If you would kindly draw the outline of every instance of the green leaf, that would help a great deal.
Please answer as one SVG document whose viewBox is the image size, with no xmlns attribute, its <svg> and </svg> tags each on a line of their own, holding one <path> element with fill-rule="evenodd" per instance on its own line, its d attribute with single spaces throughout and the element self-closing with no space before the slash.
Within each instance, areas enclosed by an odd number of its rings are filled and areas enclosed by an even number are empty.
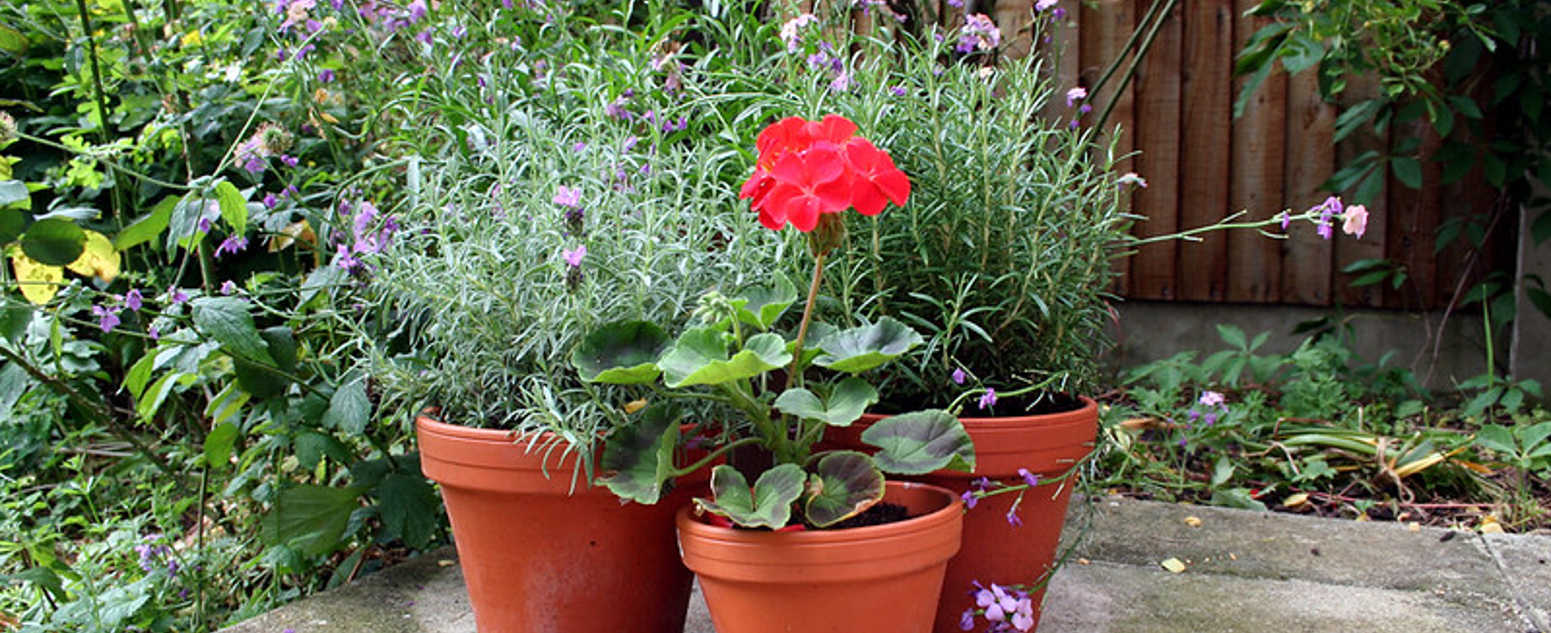
<svg viewBox="0 0 1551 633">
<path fill-rule="evenodd" d="M 571 363 L 584 381 L 614 384 L 638 384 L 654 382 L 661 372 L 657 363 L 671 342 L 667 334 L 655 324 L 644 321 L 613 322 L 587 335 L 571 354 Z"/>
<path fill-rule="evenodd" d="M 318 268 L 309 273 L 302 285 L 298 301 L 298 310 L 307 307 L 321 293 L 325 292 L 329 287 L 341 284 L 349 277 L 348 272 L 340 267 L 331 265 Z"/>
<path fill-rule="evenodd" d="M 7 208 L 14 205 L 21 209 L 30 209 L 30 192 L 24 182 L 17 180 L 5 180 L 0 182 L 0 208 Z"/>
<path fill-rule="evenodd" d="M 46 567 L 37 566 L 16 574 L 6 575 L 0 575 L 0 585 L 12 582 L 23 582 L 30 583 L 48 593 L 56 601 L 62 601 L 67 597 L 62 580 L 56 572 Z"/>
<path fill-rule="evenodd" d="M 378 501 L 377 510 L 386 536 L 402 539 L 411 548 L 422 549 L 430 544 L 439 526 L 439 500 L 436 492 L 418 471 L 414 473 L 396 472 L 388 474 L 373 491 Z"/>
<path fill-rule="evenodd" d="M 261 331 L 260 335 L 264 340 L 271 356 L 279 369 L 288 372 L 294 371 L 298 359 L 296 344 L 291 328 L 286 326 L 272 326 Z"/>
<path fill-rule="evenodd" d="M 1296 31 L 1287 39 L 1282 56 L 1282 62 L 1283 66 L 1289 74 L 1296 74 L 1317 64 L 1324 58 L 1325 50 L 1323 46 L 1303 31 Z"/>
<path fill-rule="evenodd" d="M 192 315 L 195 326 L 203 335 L 222 344 L 223 348 L 234 356 L 253 362 L 272 366 L 276 363 L 269 353 L 264 338 L 260 335 L 248 310 L 248 303 L 235 297 L 203 297 L 192 301 Z"/>
<path fill-rule="evenodd" d="M 1409 157 L 1396 157 L 1391 160 L 1391 167 L 1395 177 L 1410 189 L 1419 189 L 1422 185 L 1421 165 L 1417 159 Z"/>
<path fill-rule="evenodd" d="M 216 426 L 206 437 L 204 443 L 204 456 L 207 464 L 214 469 L 224 469 L 228 465 L 239 429 L 229 421 Z"/>
<path fill-rule="evenodd" d="M 273 506 L 261 521 L 261 536 L 266 544 L 274 546 L 282 545 L 296 549 L 306 556 L 321 556 L 332 552 L 339 543 L 349 523 L 351 513 L 358 509 L 361 489 L 304 485 L 283 490 L 276 499 Z"/>
<path fill-rule="evenodd" d="M 862 416 L 868 406 L 877 402 L 879 398 L 877 391 L 865 380 L 855 377 L 848 377 L 840 382 L 831 393 L 828 404 L 824 403 L 814 394 L 803 388 L 790 389 L 780 395 L 773 404 L 781 412 L 805 419 L 818 420 L 830 426 L 848 426 Z"/>
<path fill-rule="evenodd" d="M 788 463 L 776 466 L 762 473 L 751 490 L 742 474 L 730 465 L 718 465 L 712 470 L 711 487 L 714 500 L 693 499 L 700 510 L 728 518 L 739 526 L 751 528 L 764 527 L 775 529 L 784 528 L 790 519 L 791 505 L 803 494 L 806 475 L 800 466 Z"/>
<path fill-rule="evenodd" d="M 1353 201 L 1358 204 L 1368 205 L 1372 204 L 1382 192 L 1385 179 L 1383 169 L 1373 169 L 1359 184 L 1353 195 Z"/>
<path fill-rule="evenodd" d="M 606 441 L 599 465 L 599 481 L 618 497 L 644 504 L 655 504 L 660 498 L 664 485 L 673 475 L 675 468 L 673 459 L 679 436 L 677 417 L 670 406 L 660 404 L 651 406 L 642 412 L 642 418 L 625 427 L 615 430 Z"/>
<path fill-rule="evenodd" d="M 231 182 L 223 180 L 215 186 L 215 192 L 219 206 L 222 219 L 232 228 L 233 234 L 241 235 L 246 232 L 248 217 L 246 205 L 246 200 L 238 189 Z"/>
<path fill-rule="evenodd" d="M 114 239 L 114 245 L 117 250 L 123 251 L 137 245 L 151 241 L 167 228 L 174 208 L 178 202 L 179 198 L 175 196 L 167 196 L 160 202 L 147 214 L 137 219 L 129 226 L 123 229 Z"/>
<path fill-rule="evenodd" d="M 0 24 L 0 50 L 18 58 L 25 54 L 29 46 L 29 42 L 27 36 L 20 31 L 6 24 Z"/>
<path fill-rule="evenodd" d="M 968 472 L 974 470 L 975 458 L 973 442 L 957 417 L 943 410 L 925 410 L 888 417 L 874 424 L 861 434 L 862 441 L 881 449 L 875 457 L 878 467 L 887 472 L 908 475 L 919 475 L 946 468 Z"/>
<path fill-rule="evenodd" d="M 762 331 L 768 330 L 798 298 L 797 290 L 790 280 L 783 274 L 776 272 L 772 286 L 758 286 L 747 289 L 733 302 L 737 307 L 739 321 L 757 327 Z"/>
<path fill-rule="evenodd" d="M 815 364 L 842 372 L 857 373 L 878 367 L 898 357 L 923 342 L 922 336 L 908 326 L 890 317 L 884 317 L 876 323 L 842 330 L 828 336 L 819 342 L 819 346 L 824 353 L 814 360 Z"/>
<path fill-rule="evenodd" d="M 74 223 L 61 219 L 47 219 L 33 223 L 21 237 L 21 246 L 24 253 L 33 260 L 43 264 L 55 266 L 67 266 L 76 260 L 84 251 L 87 237 L 84 231 Z"/>
<path fill-rule="evenodd" d="M 364 431 L 369 421 L 371 405 L 367 392 L 364 379 L 356 379 L 339 386 L 330 399 L 329 406 L 322 420 L 323 426 L 340 430 L 351 435 L 359 435 Z"/>
<path fill-rule="evenodd" d="M 1251 510 L 1265 511 L 1269 510 L 1264 503 L 1253 498 L 1247 489 L 1241 488 L 1236 488 L 1225 490 L 1219 490 L 1214 492 L 1210 501 L 1211 505 Z"/>
<path fill-rule="evenodd" d="M 658 364 L 664 372 L 665 383 L 672 388 L 703 384 L 712 385 L 752 377 L 782 366 L 791 360 L 784 341 L 778 334 L 764 333 L 748 338 L 743 349 L 728 358 L 728 342 L 723 333 L 712 328 L 692 328 L 681 335 L 670 350 L 664 354 Z"/>
<path fill-rule="evenodd" d="M 837 451 L 823 454 L 815 468 L 816 472 L 809 477 L 804 513 L 808 522 L 818 527 L 828 527 L 861 513 L 883 499 L 885 488 L 883 475 L 868 455 L 855 451 Z"/>
<path fill-rule="evenodd" d="M 1219 457 L 1215 463 L 1211 486 L 1215 488 L 1227 482 L 1232 476 L 1235 469 L 1234 465 L 1228 457 L 1224 455 Z"/>
<path fill-rule="evenodd" d="M 1493 424 L 1483 426 L 1477 434 L 1474 443 L 1479 446 L 1510 456 L 1516 453 L 1515 441 L 1508 428 Z"/>
<path fill-rule="evenodd" d="M 342 463 L 348 463 L 353 457 L 350 451 L 342 444 L 330 435 L 310 430 L 303 430 L 295 435 L 291 442 L 300 466 L 307 471 L 313 471 L 325 456 Z"/>
<path fill-rule="evenodd" d="M 1221 340 L 1236 348 L 1247 348 L 1248 343 L 1245 334 L 1241 328 L 1231 324 L 1217 324 L 1216 328 Z"/>
<path fill-rule="evenodd" d="M 272 367 L 266 364 L 252 362 L 243 358 L 235 356 L 231 358 L 237 385 L 243 392 L 261 400 L 272 398 L 284 394 L 290 383 Z"/>
<path fill-rule="evenodd" d="M 26 228 L 27 219 L 23 212 L 13 209 L 0 209 L 0 245 L 8 244 L 14 241 L 22 235 Z"/>
</svg>

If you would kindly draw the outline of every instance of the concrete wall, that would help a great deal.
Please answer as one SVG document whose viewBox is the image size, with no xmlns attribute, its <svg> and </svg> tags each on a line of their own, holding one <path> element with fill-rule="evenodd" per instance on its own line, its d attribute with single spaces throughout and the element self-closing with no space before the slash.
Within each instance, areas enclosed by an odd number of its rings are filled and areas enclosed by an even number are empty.
<svg viewBox="0 0 1551 633">
<path fill-rule="evenodd" d="M 1551 287 L 1551 240 L 1538 246 L 1534 244 L 1530 229 L 1531 224 L 1538 213 L 1521 212 L 1519 237 L 1518 268 L 1521 272 L 1516 312 L 1519 317 L 1514 328 L 1512 344 L 1513 355 L 1510 370 L 1516 379 L 1531 378 L 1540 382 L 1543 388 L 1551 388 L 1551 321 L 1530 303 L 1524 292 L 1524 276 L 1537 275 Z M 1543 187 L 1539 195 L 1547 195 Z"/>
</svg>

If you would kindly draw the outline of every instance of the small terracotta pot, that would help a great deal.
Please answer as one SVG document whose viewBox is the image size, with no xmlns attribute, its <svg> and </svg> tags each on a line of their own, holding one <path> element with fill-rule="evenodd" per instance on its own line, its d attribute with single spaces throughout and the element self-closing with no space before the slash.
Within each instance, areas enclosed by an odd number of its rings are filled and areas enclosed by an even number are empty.
<svg viewBox="0 0 1551 633">
<path fill-rule="evenodd" d="M 682 633 L 693 578 L 678 557 L 673 528 L 673 512 L 690 501 L 693 485 L 683 486 L 654 505 L 624 504 L 604 487 L 591 487 L 580 479 L 571 491 L 576 454 L 564 455 L 563 443 L 550 452 L 533 450 L 506 431 L 477 429 L 446 424 L 421 416 L 416 421 L 423 474 L 440 483 L 479 633 Z M 553 437 L 541 437 L 536 446 L 543 446 Z"/>
<path fill-rule="evenodd" d="M 698 575 L 714 627 L 720 633 L 925 633 L 931 630 L 947 561 L 959 549 L 963 514 L 959 496 L 943 488 L 915 483 L 888 481 L 884 501 L 906 506 L 914 519 L 860 528 L 782 532 L 715 527 L 685 507 L 676 515 L 684 563 Z"/>
<path fill-rule="evenodd" d="M 1031 584 L 1039 581 L 1054 564 L 1074 480 L 1059 483 L 1034 488 L 1025 493 L 1016 513 L 1023 525 L 1013 527 L 1006 517 L 1017 497 L 1016 493 L 988 497 L 966 512 L 964 523 L 964 546 L 949 564 L 933 633 L 961 633 L 960 620 L 964 611 L 974 606 L 972 582 L 1007 584 Z M 1098 428 L 1098 408 L 1094 400 L 1084 397 L 1079 410 L 1043 415 L 975 418 L 959 418 L 974 442 L 977 466 L 973 472 L 937 471 L 924 476 L 904 478 L 944 487 L 960 494 L 970 489 L 972 481 L 981 477 L 1010 484 L 1022 483 L 1018 470 L 1022 467 L 1044 478 L 1059 476 L 1092 451 Z M 830 447 L 872 452 L 877 449 L 860 441 L 860 435 L 868 426 L 886 416 L 869 413 L 850 427 L 831 429 L 825 440 Z M 1038 624 L 1043 589 L 1033 594 L 1035 626 Z"/>
</svg>

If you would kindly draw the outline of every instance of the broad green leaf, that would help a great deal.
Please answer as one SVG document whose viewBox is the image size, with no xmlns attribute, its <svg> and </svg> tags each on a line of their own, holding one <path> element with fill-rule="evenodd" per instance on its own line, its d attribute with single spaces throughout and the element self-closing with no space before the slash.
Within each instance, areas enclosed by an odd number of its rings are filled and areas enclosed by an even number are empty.
<svg viewBox="0 0 1551 633">
<path fill-rule="evenodd" d="M 62 580 L 58 574 L 53 570 L 43 566 L 36 566 L 19 573 L 8 575 L 0 575 L 0 587 L 13 581 L 30 583 L 36 587 L 46 592 L 57 601 L 64 601 L 68 595 L 64 590 Z"/>
<path fill-rule="evenodd" d="M 180 199 L 176 196 L 167 196 L 160 202 L 147 214 L 137 219 L 129 226 L 120 231 L 113 241 L 114 245 L 118 250 L 122 251 L 154 239 L 168 227 L 172 211 Z"/>
<path fill-rule="evenodd" d="M 1482 427 L 1476 436 L 1475 444 L 1506 455 L 1513 455 L 1516 451 L 1514 438 L 1509 430 L 1505 427 L 1493 424 Z"/>
<path fill-rule="evenodd" d="M 202 334 L 222 344 L 225 349 L 233 355 L 254 362 L 274 366 L 275 362 L 269 353 L 265 341 L 258 331 L 248 310 L 248 304 L 243 300 L 232 297 L 203 297 L 192 301 L 192 315 L 194 324 Z"/>
<path fill-rule="evenodd" d="M 29 46 L 29 42 L 27 36 L 20 31 L 6 24 L 0 24 L 0 50 L 19 58 L 26 52 Z"/>
<path fill-rule="evenodd" d="M 1252 497 L 1246 488 L 1234 488 L 1225 490 L 1218 490 L 1214 492 L 1210 501 L 1211 505 L 1243 509 L 1263 511 L 1268 510 L 1267 506 L 1262 502 Z"/>
<path fill-rule="evenodd" d="M 712 385 L 752 377 L 782 366 L 791 360 L 791 354 L 787 352 L 784 340 L 778 334 L 766 333 L 753 336 L 746 341 L 743 349 L 728 358 L 728 342 L 722 333 L 712 328 L 688 329 L 662 357 L 658 364 L 663 371 L 665 384 L 673 388 L 703 384 Z"/>
<path fill-rule="evenodd" d="M 798 298 L 797 290 L 792 283 L 784 274 L 776 273 L 771 286 L 758 286 L 747 289 L 735 301 L 740 321 L 757 327 L 762 331 L 768 330 Z"/>
<path fill-rule="evenodd" d="M 215 191 L 222 219 L 232 228 L 233 234 L 241 235 L 246 233 L 248 215 L 245 199 L 239 190 L 230 181 L 222 181 L 215 186 Z"/>
<path fill-rule="evenodd" d="M 243 392 L 261 400 L 272 398 L 284 394 L 290 383 L 269 364 L 257 363 L 235 356 L 232 359 L 236 383 Z"/>
<path fill-rule="evenodd" d="M 1422 184 L 1422 177 L 1421 166 L 1417 158 L 1407 157 L 1397 157 L 1391 160 L 1391 169 L 1395 176 L 1407 187 L 1413 189 L 1419 189 Z"/>
<path fill-rule="evenodd" d="M 878 392 L 866 381 L 856 377 L 848 377 L 836 386 L 827 403 L 821 402 L 818 396 L 803 388 L 790 389 L 780 395 L 774 403 L 775 408 L 784 413 L 807 419 L 818 420 L 832 426 L 848 426 L 862 415 L 868 406 L 879 401 Z"/>
<path fill-rule="evenodd" d="M 805 340 L 800 365 L 805 368 L 811 365 L 814 359 L 824 352 L 818 347 L 817 343 L 824 340 L 839 331 L 836 327 L 823 322 L 811 322 Z M 786 347 L 788 354 L 794 353 L 796 343 L 795 338 L 788 342 Z"/>
<path fill-rule="evenodd" d="M 819 346 L 824 353 L 813 361 L 818 365 L 842 372 L 857 373 L 878 367 L 905 353 L 923 342 L 922 337 L 908 326 L 890 317 L 885 317 L 876 323 L 839 331 L 820 341 Z"/>
<path fill-rule="evenodd" d="M 68 265 L 69 270 L 79 275 L 96 277 L 104 282 L 111 282 L 118 276 L 121 266 L 121 256 L 107 237 L 94 231 L 86 230 L 82 253 Z"/>
<path fill-rule="evenodd" d="M 8 208 L 14 206 L 21 209 L 30 209 L 30 192 L 23 182 L 16 180 L 5 180 L 0 182 L 0 208 Z"/>
<path fill-rule="evenodd" d="M 437 493 L 417 470 L 413 473 L 397 472 L 388 474 L 373 491 L 378 501 L 378 515 L 384 527 L 385 536 L 400 538 L 413 549 L 422 549 L 430 543 L 438 528 L 440 511 Z"/>
<path fill-rule="evenodd" d="M 943 410 L 925 410 L 893 416 L 879 421 L 864 431 L 861 436 L 862 441 L 881 449 L 874 458 L 880 468 L 886 472 L 908 475 L 919 475 L 946 468 L 969 472 L 974 470 L 975 458 L 973 442 L 957 417 Z"/>
<path fill-rule="evenodd" d="M 337 429 L 352 435 L 359 435 L 364 431 L 369 421 L 371 405 L 366 389 L 364 379 L 356 379 L 339 386 L 330 399 L 329 406 L 323 417 L 322 423 L 325 427 Z"/>
<path fill-rule="evenodd" d="M 265 543 L 271 545 L 284 545 L 295 549 L 308 556 L 321 556 L 332 552 L 339 543 L 349 523 L 351 514 L 359 507 L 360 489 L 304 485 L 283 490 L 261 522 L 261 534 Z"/>
<path fill-rule="evenodd" d="M 1532 452 L 1551 435 L 1551 421 L 1547 421 L 1531 426 L 1519 427 L 1520 444 L 1524 450 Z"/>
<path fill-rule="evenodd" d="M 1227 482 L 1233 475 L 1235 470 L 1235 466 L 1229 458 L 1225 456 L 1219 456 L 1215 463 L 1211 486 L 1215 487 L 1219 486 Z"/>
<path fill-rule="evenodd" d="M 882 500 L 885 490 L 883 475 L 870 457 L 857 451 L 836 451 L 825 454 L 817 463 L 814 474 L 809 477 L 807 496 L 804 510 L 807 521 L 818 527 L 826 527 L 845 520 L 862 512 Z"/>
<path fill-rule="evenodd" d="M 330 435 L 310 430 L 303 430 L 295 435 L 292 444 L 299 463 L 302 468 L 309 471 L 314 470 L 324 457 L 330 457 L 340 462 L 347 463 L 353 458 L 352 453 L 342 444 Z"/>
<path fill-rule="evenodd" d="M 672 341 L 662 329 L 653 323 L 644 321 L 613 322 L 588 334 L 572 353 L 570 362 L 584 381 L 614 384 L 638 384 L 654 382 L 661 372 L 657 363 Z"/>
<path fill-rule="evenodd" d="M 284 326 L 273 326 L 260 331 L 260 335 L 264 340 L 268 350 L 277 367 L 283 371 L 290 372 L 296 368 L 297 354 L 296 344 L 291 328 Z"/>
<path fill-rule="evenodd" d="M 780 465 L 763 472 L 751 490 L 742 474 L 730 465 L 719 465 L 713 468 L 711 480 L 712 500 L 697 498 L 693 500 L 700 510 L 726 517 L 741 527 L 767 527 L 773 529 L 784 528 L 790 519 L 791 505 L 803 494 L 806 475 L 800 466 L 788 463 Z"/>
<path fill-rule="evenodd" d="M 230 422 L 218 424 L 206 437 L 204 443 L 204 454 L 206 462 L 210 467 L 218 470 L 223 469 L 227 466 L 238 434 L 238 428 Z"/>
<path fill-rule="evenodd" d="M 189 384 L 198 377 L 194 375 L 177 372 L 169 372 L 154 382 L 147 389 L 143 397 L 138 400 L 136 410 L 142 420 L 151 420 L 178 384 Z"/>
<path fill-rule="evenodd" d="M 23 252 L 32 259 L 42 264 L 54 266 L 66 266 L 75 261 L 84 250 L 87 237 L 85 231 L 70 221 L 59 219 L 47 219 L 33 223 L 21 237 L 20 241 Z"/>
<path fill-rule="evenodd" d="M 1216 328 L 1221 340 L 1236 348 L 1247 348 L 1246 336 L 1240 327 L 1230 324 L 1217 324 Z"/>
<path fill-rule="evenodd" d="M 27 219 L 23 212 L 13 209 L 0 208 L 0 245 L 8 244 L 19 238 L 25 230 Z"/>
<path fill-rule="evenodd" d="M 616 430 L 607 440 L 599 465 L 600 473 L 599 482 L 621 498 L 644 504 L 654 504 L 659 500 L 663 487 L 674 471 L 673 456 L 679 437 L 679 428 L 671 406 L 655 405 L 642 412 L 642 417 L 628 426 Z"/>
<path fill-rule="evenodd" d="M 215 424 L 219 425 L 238 413 L 251 397 L 250 393 L 242 389 L 235 383 L 230 383 L 213 397 L 205 409 L 205 414 Z M 130 381 L 126 377 L 126 386 Z M 151 358 L 149 354 L 144 358 Z"/>
</svg>

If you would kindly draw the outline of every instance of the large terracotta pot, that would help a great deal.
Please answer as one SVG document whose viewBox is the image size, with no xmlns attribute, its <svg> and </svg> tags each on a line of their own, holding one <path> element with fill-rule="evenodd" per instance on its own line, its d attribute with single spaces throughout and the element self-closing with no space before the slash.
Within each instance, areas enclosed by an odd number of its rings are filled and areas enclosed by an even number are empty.
<svg viewBox="0 0 1551 633">
<path fill-rule="evenodd" d="M 1025 493 L 1016 513 L 1023 525 L 1014 527 L 1006 517 L 1018 495 L 1008 494 L 988 497 L 966 512 L 964 524 L 964 546 L 948 565 L 934 633 L 961 633 L 960 620 L 964 611 L 974 606 L 971 583 L 1030 584 L 1037 582 L 1054 564 L 1071 492 L 1076 482 L 1069 479 L 1062 483 L 1036 487 Z M 1018 471 L 1021 467 L 1046 479 L 1063 474 L 1092 450 L 1098 429 L 1098 410 L 1095 401 L 1083 397 L 1080 410 L 1041 415 L 960 419 L 974 442 L 977 468 L 971 473 L 945 470 L 907 479 L 925 482 L 962 493 L 970 489 L 972 480 L 984 477 L 1005 483 L 1022 483 Z M 832 429 L 825 439 L 829 447 L 871 451 L 877 450 L 859 440 L 863 430 L 886 415 L 868 414 L 850 427 Z M 1044 589 L 1032 594 L 1036 627 Z"/>
<path fill-rule="evenodd" d="M 861 528 L 778 532 L 712 526 L 685 506 L 676 517 L 684 563 L 697 574 L 717 633 L 925 633 L 931 630 L 947 561 L 959 549 L 963 515 L 961 502 L 955 494 L 943 488 L 907 482 L 888 482 L 884 501 L 907 506 L 913 519 Z"/>
<path fill-rule="evenodd" d="M 440 484 L 479 633 L 682 633 L 693 577 L 679 560 L 674 535 L 673 512 L 689 502 L 691 486 L 684 486 L 654 505 L 624 504 L 604 487 L 590 487 L 582 480 L 571 491 L 575 454 L 562 457 L 563 444 L 550 453 L 527 450 L 527 442 L 517 443 L 510 432 L 448 425 L 423 416 L 416 421 L 423 473 Z"/>
</svg>

